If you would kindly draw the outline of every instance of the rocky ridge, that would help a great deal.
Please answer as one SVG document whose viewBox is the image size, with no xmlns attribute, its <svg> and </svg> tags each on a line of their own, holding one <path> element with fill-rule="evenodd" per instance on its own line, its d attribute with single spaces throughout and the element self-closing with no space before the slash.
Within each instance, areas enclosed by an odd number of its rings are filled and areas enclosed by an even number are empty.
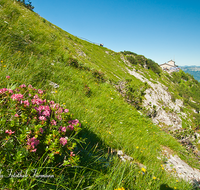
<svg viewBox="0 0 200 190">
<path fill-rule="evenodd" d="M 163 152 L 161 153 L 161 157 L 165 157 L 167 160 L 164 165 L 161 165 L 163 168 L 164 169 L 177 177 L 177 179 L 182 179 L 187 181 L 191 183 L 196 187 L 194 188 L 200 188 L 200 171 L 191 167 L 186 163 L 180 159 L 177 155 L 172 155 L 172 151 L 169 148 L 163 147 Z M 133 158 L 127 155 L 121 150 L 113 150 L 113 152 L 115 152 L 122 162 L 130 162 L 130 164 L 134 164 L 141 168 L 145 168 L 146 170 L 146 166 L 140 163 L 136 162 L 135 162 Z M 159 156 L 158 159 L 161 159 Z"/>
<path fill-rule="evenodd" d="M 168 131 L 173 131 L 182 129 L 182 120 L 180 116 L 187 119 L 187 114 L 180 111 L 183 106 L 183 101 L 177 98 L 174 103 L 172 100 L 171 95 L 166 86 L 157 81 L 151 81 L 142 76 L 142 72 L 139 73 L 134 70 L 135 69 L 131 70 L 127 68 L 128 73 L 134 76 L 138 79 L 145 83 L 146 82 L 151 88 L 146 89 L 145 94 L 145 99 L 142 106 L 149 110 L 153 122 L 161 127 L 164 125 L 168 126 Z M 171 172 L 176 171 L 175 175 L 179 178 L 189 181 L 194 184 L 195 187 L 200 188 L 200 171 L 191 167 L 186 163 L 180 159 L 177 155 L 173 155 L 166 151 L 168 150 L 163 149 L 164 155 L 166 156 L 167 160 L 164 167 L 167 171 Z M 124 97 L 126 92 L 125 86 L 125 82 L 121 82 L 116 86 Z M 120 151 L 118 151 L 119 158 L 123 161 L 129 161 L 133 159 Z M 189 139 L 181 139 L 180 143 L 187 141 L 191 146 L 187 149 L 197 150 L 195 151 L 199 152 L 196 148 L 190 141 Z M 129 66 L 129 63 L 124 59 L 123 61 Z M 165 111 L 167 106 L 171 111 Z M 195 133 L 194 136 L 196 135 L 198 139 L 200 135 Z M 163 157 L 163 152 L 160 156 Z"/>
<path fill-rule="evenodd" d="M 152 88 L 148 88 L 145 92 L 145 99 L 143 102 L 143 107 L 149 110 L 150 114 L 152 114 L 155 110 L 155 113 L 152 118 L 153 122 L 158 125 L 161 126 L 164 124 L 170 127 L 170 130 L 176 130 L 182 128 L 182 121 L 178 114 L 183 114 L 185 113 L 181 113 L 180 109 L 183 105 L 183 104 L 182 100 L 178 100 L 178 99 L 174 102 L 172 102 L 170 93 L 167 91 L 168 89 L 167 87 L 157 81 L 154 83 L 151 81 L 147 79 L 140 74 L 134 70 L 130 71 L 127 67 L 129 74 L 133 75 L 137 78 L 143 82 L 147 82 L 150 87 Z M 169 109 L 173 111 L 171 112 L 167 112 L 165 111 L 165 107 L 169 107 Z"/>
</svg>

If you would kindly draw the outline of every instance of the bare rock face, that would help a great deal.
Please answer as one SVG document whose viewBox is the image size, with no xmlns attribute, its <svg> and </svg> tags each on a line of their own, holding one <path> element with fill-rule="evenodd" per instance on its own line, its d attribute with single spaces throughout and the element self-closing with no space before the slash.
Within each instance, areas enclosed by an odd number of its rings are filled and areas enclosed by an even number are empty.
<svg viewBox="0 0 200 190">
<path fill-rule="evenodd" d="M 162 109 L 159 109 L 157 112 L 156 117 L 152 119 L 154 123 L 158 124 L 160 123 L 164 123 L 169 126 L 171 126 L 171 130 L 176 130 L 182 128 L 182 121 L 176 114 L 172 113 L 166 113 L 166 111 Z"/>
<path fill-rule="evenodd" d="M 131 65 L 129 61 L 125 59 L 123 55 L 120 56 L 122 57 L 120 57 L 123 62 L 128 66 L 132 66 Z"/>
<path fill-rule="evenodd" d="M 167 157 L 167 161 L 165 163 L 164 167 L 166 171 L 170 172 L 170 173 L 178 178 L 180 178 L 189 182 L 193 183 L 194 187 L 200 188 L 200 171 L 197 169 L 190 167 L 187 163 L 182 160 L 176 155 L 172 155 L 173 153 L 169 148 L 165 147 L 163 147 L 163 152 L 161 153 Z"/>
<path fill-rule="evenodd" d="M 194 169 L 188 165 L 188 164 L 183 161 L 176 155 L 172 156 L 171 154 L 170 157 L 167 162 L 166 167 L 167 170 L 171 171 L 173 170 L 177 172 L 175 172 L 178 177 L 183 179 L 187 181 L 192 181 L 194 180 L 200 182 L 200 171 L 196 169 Z"/>
<path fill-rule="evenodd" d="M 117 153 L 118 157 L 124 162 L 126 161 L 130 161 L 134 159 L 133 158 L 125 154 L 124 154 L 122 150 L 118 150 Z"/>
<path fill-rule="evenodd" d="M 152 88 L 148 88 L 145 92 L 145 101 L 144 99 L 142 105 L 147 111 L 147 115 L 152 118 L 153 123 L 154 123 L 160 126 L 160 127 L 167 126 L 167 130 L 173 132 L 171 131 L 178 133 L 182 131 L 183 130 L 182 125 L 182 121 L 181 117 L 185 119 L 188 119 L 187 114 L 183 112 L 182 113 L 180 107 L 183 107 L 183 101 L 179 99 L 172 101 L 171 95 L 168 91 L 168 88 L 164 85 L 157 81 L 155 81 L 151 79 L 146 79 L 146 78 L 142 76 L 142 72 L 137 72 L 133 69 L 132 71 L 127 68 L 128 72 L 132 75 L 144 82 L 148 83 L 148 85 Z M 187 150 L 192 150 L 199 160 L 200 160 L 198 152 L 198 148 L 195 146 L 196 142 L 195 142 L 197 138 L 198 141 L 199 139 L 198 144 L 200 144 L 200 136 L 198 133 L 191 135 L 189 141 L 191 143 L 189 144 L 185 144 L 189 140 L 188 139 L 182 138 L 181 143 L 185 146 Z"/>
<path fill-rule="evenodd" d="M 86 54 L 82 51 L 79 50 L 78 53 L 79 56 L 86 57 Z"/>
<path fill-rule="evenodd" d="M 169 92 L 168 93 L 168 88 L 162 84 L 156 81 L 153 82 L 147 79 L 137 72 L 136 71 L 127 69 L 129 73 L 139 79 L 143 82 L 147 82 L 151 87 L 145 91 L 145 99 L 143 102 L 143 107 L 144 107 L 149 110 L 150 114 L 152 117 L 153 122 L 157 124 L 163 123 L 166 125 L 171 126 L 169 130 L 176 130 L 182 128 L 182 121 L 179 116 L 178 113 L 180 113 L 180 109 L 183 105 L 183 104 L 182 100 L 178 100 L 178 98 L 174 103 L 171 99 L 171 96 Z"/>
<path fill-rule="evenodd" d="M 125 162 L 128 161 L 131 163 L 129 164 L 134 164 L 141 168 L 145 168 L 146 170 L 146 166 L 138 162 L 135 162 L 133 158 L 129 156 L 122 152 L 124 151 L 121 150 L 114 150 L 113 149 L 114 153 L 115 151 L 121 161 Z"/>
<path fill-rule="evenodd" d="M 126 84 L 126 82 L 121 82 L 117 85 L 115 85 L 116 89 L 120 92 L 123 97 L 125 96 L 126 92 L 125 88 Z"/>
<path fill-rule="evenodd" d="M 51 81 L 50 81 L 49 85 L 53 86 L 53 88 L 59 88 L 59 85 Z"/>
</svg>

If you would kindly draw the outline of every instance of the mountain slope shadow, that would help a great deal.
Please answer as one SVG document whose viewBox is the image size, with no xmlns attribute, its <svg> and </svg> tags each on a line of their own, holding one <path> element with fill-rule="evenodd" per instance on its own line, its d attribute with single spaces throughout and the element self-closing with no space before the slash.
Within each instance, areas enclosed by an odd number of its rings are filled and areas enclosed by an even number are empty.
<svg viewBox="0 0 200 190">
<path fill-rule="evenodd" d="M 160 186 L 160 190 L 173 190 L 173 188 L 170 188 L 167 184 L 163 184 Z"/>
</svg>

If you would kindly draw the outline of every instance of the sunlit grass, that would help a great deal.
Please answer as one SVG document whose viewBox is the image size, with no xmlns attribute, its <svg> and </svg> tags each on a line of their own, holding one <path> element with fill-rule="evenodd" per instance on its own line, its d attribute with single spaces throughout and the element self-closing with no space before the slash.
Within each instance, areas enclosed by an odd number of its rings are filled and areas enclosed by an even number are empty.
<svg viewBox="0 0 200 190">
<path fill-rule="evenodd" d="M 0 25 L 1 29 L 0 50 L 0 88 L 9 88 L 23 84 L 30 84 L 47 91 L 47 97 L 67 107 L 81 123 L 83 131 L 79 137 L 85 139 L 86 143 L 80 145 L 81 164 L 77 167 L 73 168 L 67 167 L 62 170 L 56 167 L 46 171 L 57 177 L 50 179 L 39 179 L 33 178 L 23 179 L 9 179 L 2 184 L 2 187 L 9 188 L 16 188 L 17 184 L 21 184 L 21 188 L 29 189 L 34 188 L 71 189 L 111 189 L 124 187 L 126 189 L 159 189 L 164 184 L 172 188 L 183 189 L 190 189 L 190 185 L 183 181 L 177 183 L 175 178 L 162 169 L 163 160 L 156 159 L 161 155 L 162 145 L 170 148 L 177 154 L 194 166 L 195 162 L 193 158 L 188 158 L 186 151 L 174 138 L 164 132 L 157 126 L 153 124 L 149 118 L 140 115 L 136 108 L 127 103 L 113 85 L 119 81 L 124 81 L 128 78 L 131 79 L 133 84 L 143 85 L 141 81 L 130 75 L 126 71 L 126 66 L 121 59 L 121 54 L 112 51 L 106 48 L 100 47 L 77 38 L 37 16 L 37 14 L 27 10 L 25 8 L 21 9 L 18 4 L 10 0 L 8 1 L 3 0 L 0 2 L 1 8 Z M 105 73 L 105 82 L 98 81 L 90 71 L 73 67 L 67 63 L 69 57 L 76 57 L 85 67 Z M 116 155 L 112 156 L 107 153 L 108 148 L 116 149 L 120 149 L 130 156 L 134 159 L 133 163 L 124 163 L 119 160 Z M 42 161 L 32 165 L 29 169 L 37 168 L 40 169 L 45 165 Z M 157 75 L 151 71 L 147 72 L 153 80 L 157 79 Z M 145 172 L 134 163 L 140 163 L 146 166 Z M 50 85 L 50 81 L 58 84 L 60 88 L 54 88 Z M 83 51 L 87 56 L 79 56 L 79 51 Z M 107 163 L 110 167 L 103 167 Z M 137 66 L 136 69 L 143 69 Z M 9 75 L 10 79 L 5 78 Z"/>
</svg>

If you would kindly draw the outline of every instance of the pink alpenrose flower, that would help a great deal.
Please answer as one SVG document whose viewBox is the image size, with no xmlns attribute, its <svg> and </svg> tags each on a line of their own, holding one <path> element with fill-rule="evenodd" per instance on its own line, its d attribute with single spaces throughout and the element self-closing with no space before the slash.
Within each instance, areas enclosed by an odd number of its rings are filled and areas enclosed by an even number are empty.
<svg viewBox="0 0 200 190">
<path fill-rule="evenodd" d="M 52 120 L 51 123 L 51 125 L 56 125 L 56 121 L 54 120 Z"/>
<path fill-rule="evenodd" d="M 13 94 L 13 90 L 9 89 L 8 88 L 9 93 Z"/>
<path fill-rule="evenodd" d="M 40 132 L 42 135 L 44 131 L 43 128 L 40 128 Z"/>
<path fill-rule="evenodd" d="M 59 129 L 60 131 L 65 132 L 66 132 L 66 127 L 62 127 L 62 125 Z"/>
<path fill-rule="evenodd" d="M 43 90 L 39 89 L 38 88 L 38 92 L 39 94 L 43 94 Z"/>
<path fill-rule="evenodd" d="M 70 130 L 73 130 L 74 128 L 74 126 L 70 124 L 71 125 L 67 126 Z"/>
<path fill-rule="evenodd" d="M 30 101 L 26 100 L 22 103 L 24 103 L 24 105 L 29 106 L 29 102 Z"/>
<path fill-rule="evenodd" d="M 7 79 L 10 79 L 10 76 L 6 76 Z"/>
<path fill-rule="evenodd" d="M 9 90 L 6 88 L 2 88 L 4 89 L 0 89 L 0 94 L 4 93 L 5 92 Z"/>
<path fill-rule="evenodd" d="M 16 132 L 11 130 L 6 130 L 5 133 L 8 133 L 10 135 Z"/>
<path fill-rule="evenodd" d="M 26 86 L 27 85 L 24 84 L 20 85 L 20 88 L 25 88 Z"/>
<path fill-rule="evenodd" d="M 70 111 L 68 109 L 64 109 L 65 114 L 66 113 Z"/>
<path fill-rule="evenodd" d="M 46 118 L 44 116 L 40 116 L 39 119 L 39 120 L 44 121 L 46 121 Z"/>
<path fill-rule="evenodd" d="M 29 151 L 32 152 L 36 152 L 37 149 L 36 148 L 32 150 Z"/>
<path fill-rule="evenodd" d="M 32 138 L 28 138 L 27 141 L 27 148 L 30 149 L 30 152 L 36 152 L 37 149 L 34 147 L 37 146 L 39 144 L 39 140 L 38 140 L 34 137 Z"/>
<path fill-rule="evenodd" d="M 32 88 L 31 89 L 33 88 L 32 85 L 30 85 L 29 83 L 28 88 Z"/>
<path fill-rule="evenodd" d="M 13 116 L 18 117 L 19 117 L 19 115 L 17 113 Z"/>
<path fill-rule="evenodd" d="M 60 145 L 61 143 L 64 147 L 67 143 L 67 139 L 69 138 L 65 137 L 61 137 L 60 140 Z"/>
<path fill-rule="evenodd" d="M 70 155 L 71 157 L 74 156 L 76 155 L 72 153 L 74 152 L 70 152 Z"/>
<path fill-rule="evenodd" d="M 23 95 L 21 94 L 14 94 L 10 97 L 14 100 L 16 100 L 20 101 L 20 99 L 23 99 Z"/>
</svg>

